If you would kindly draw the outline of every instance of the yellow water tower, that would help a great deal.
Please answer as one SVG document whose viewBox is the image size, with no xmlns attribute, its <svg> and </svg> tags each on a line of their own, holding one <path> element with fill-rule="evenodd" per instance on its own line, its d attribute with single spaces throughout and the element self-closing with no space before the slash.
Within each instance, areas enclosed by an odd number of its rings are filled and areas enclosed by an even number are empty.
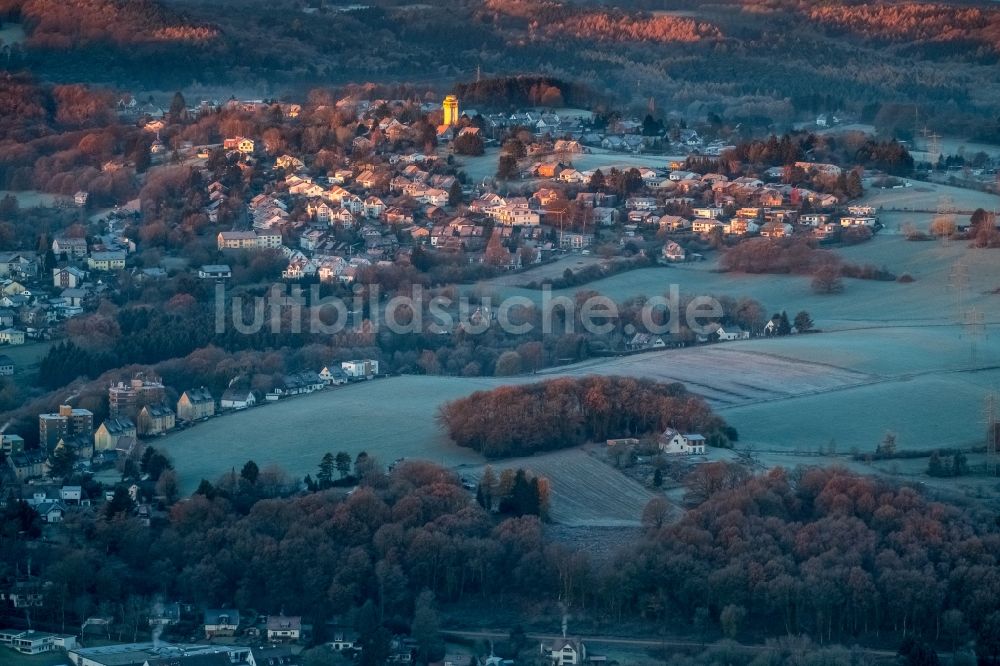
<svg viewBox="0 0 1000 666">
<path fill-rule="evenodd" d="M 449 126 L 458 125 L 460 115 L 458 98 L 454 95 L 448 95 L 444 100 L 442 104 L 443 112 L 443 124 Z"/>
</svg>

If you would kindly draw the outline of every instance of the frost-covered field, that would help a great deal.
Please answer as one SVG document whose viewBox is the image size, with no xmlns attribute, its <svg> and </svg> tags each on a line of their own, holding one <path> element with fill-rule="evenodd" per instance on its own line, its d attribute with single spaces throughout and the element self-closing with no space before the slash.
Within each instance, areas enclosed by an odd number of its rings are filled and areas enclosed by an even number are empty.
<svg viewBox="0 0 1000 666">
<path fill-rule="evenodd" d="M 964 242 L 909 242 L 898 236 L 884 236 L 864 245 L 838 250 L 850 262 L 884 264 L 898 273 L 909 272 L 917 281 L 911 284 L 848 280 L 843 295 L 815 296 L 806 277 L 729 275 L 714 272 L 712 261 L 680 267 L 648 268 L 618 275 L 585 286 L 620 300 L 637 294 L 662 295 L 673 281 L 686 294 L 720 294 L 755 297 L 771 310 L 808 310 L 823 333 L 722 344 L 586 362 L 514 379 L 405 376 L 374 381 L 293 399 L 218 418 L 159 441 L 172 456 L 188 491 L 202 478 L 212 479 L 252 458 L 262 465 L 275 462 L 297 477 L 312 472 L 325 451 L 370 452 L 387 463 L 400 457 L 428 459 L 472 473 L 485 463 L 477 453 L 452 445 L 434 421 L 437 407 L 445 401 L 505 383 L 534 381 L 559 375 L 617 374 L 681 382 L 706 397 L 761 455 L 765 463 L 823 462 L 796 454 L 834 447 L 841 456 L 853 450 L 872 451 L 888 429 L 896 432 L 900 449 L 972 445 L 982 440 L 984 398 L 989 391 L 1000 389 L 1000 293 L 1000 251 L 972 250 Z M 554 516 L 564 525 L 603 526 L 634 524 L 647 492 L 583 451 L 568 451 L 519 462 L 552 479 Z M 496 292 L 540 298 L 540 292 L 492 285 Z M 973 307 L 982 316 L 983 326 L 963 326 L 964 313 Z"/>
<path fill-rule="evenodd" d="M 157 443 L 174 459 L 185 490 L 193 490 L 202 478 L 213 480 L 233 468 L 239 470 L 248 459 L 253 459 L 262 467 L 273 462 L 295 475 L 315 474 L 319 460 L 325 452 L 347 451 L 353 456 L 364 450 L 387 464 L 400 457 L 422 458 L 449 466 L 465 463 L 480 463 L 483 459 L 473 451 L 454 446 L 438 428 L 434 419 L 436 407 L 443 401 L 460 397 L 478 388 L 494 386 L 493 381 L 409 376 L 362 383 L 256 407 L 245 411 L 221 416 L 164 438 Z"/>
<path fill-rule="evenodd" d="M 861 200 L 862 204 L 898 209 L 912 209 L 936 211 L 943 198 L 948 198 L 957 210 L 973 210 L 979 206 L 991 211 L 998 203 L 998 197 L 991 194 L 942 184 L 917 181 L 910 181 L 912 186 L 898 189 L 869 189 Z"/>
<path fill-rule="evenodd" d="M 514 459 L 493 463 L 494 470 L 499 474 L 502 470 L 523 468 L 548 479 L 552 493 L 551 517 L 554 522 L 567 527 L 638 527 L 642 509 L 654 495 L 639 483 L 627 477 L 582 449 L 569 449 L 526 458 Z M 481 467 L 465 471 L 470 476 L 478 478 L 482 471 Z"/>
</svg>

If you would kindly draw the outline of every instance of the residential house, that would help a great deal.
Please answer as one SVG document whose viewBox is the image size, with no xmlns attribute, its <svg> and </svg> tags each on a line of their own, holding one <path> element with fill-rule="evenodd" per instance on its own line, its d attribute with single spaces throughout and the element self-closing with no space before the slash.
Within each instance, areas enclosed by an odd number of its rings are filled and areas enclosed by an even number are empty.
<svg viewBox="0 0 1000 666">
<path fill-rule="evenodd" d="M 252 391 L 245 389 L 236 389 L 230 388 L 224 392 L 220 401 L 220 408 L 223 410 L 231 409 L 236 410 L 246 409 L 256 404 L 256 398 Z"/>
<path fill-rule="evenodd" d="M 724 224 L 718 220 L 712 219 L 695 219 L 692 223 L 691 229 L 694 233 L 706 235 L 711 233 L 717 229 L 724 232 Z"/>
<path fill-rule="evenodd" d="M 750 338 L 750 333 L 735 325 L 720 326 L 716 329 L 715 333 L 720 341 L 746 340 Z"/>
<path fill-rule="evenodd" d="M 878 222 L 878 218 L 873 215 L 850 215 L 846 216 L 841 216 L 840 223 L 842 227 L 864 226 L 870 228 L 874 228 Z"/>
<path fill-rule="evenodd" d="M 374 219 L 380 217 L 386 208 L 386 204 L 378 197 L 371 196 L 364 200 L 364 212 L 366 217 Z"/>
<path fill-rule="evenodd" d="M 340 385 L 348 383 L 348 376 L 342 367 L 338 365 L 331 364 L 324 367 L 318 374 L 319 378 L 329 385 Z"/>
<path fill-rule="evenodd" d="M 560 235 L 559 242 L 562 249 L 581 250 L 590 247 L 594 241 L 594 235 L 575 232 L 567 232 Z"/>
<path fill-rule="evenodd" d="M 828 224 L 830 220 L 830 215 L 823 213 L 807 213 L 800 216 L 799 220 L 801 224 L 817 228 Z"/>
<path fill-rule="evenodd" d="M 694 208 L 692 212 L 695 218 L 704 219 L 717 219 L 722 216 L 723 210 L 721 207 L 715 206 L 709 206 L 707 207 L 702 207 Z"/>
<path fill-rule="evenodd" d="M 540 645 L 540 654 L 551 661 L 552 666 L 579 666 L 587 661 L 587 653 L 586 646 L 578 639 L 561 637 Z"/>
<path fill-rule="evenodd" d="M 240 615 L 238 610 L 234 609 L 209 609 L 204 612 L 204 629 L 206 638 L 209 639 L 220 636 L 235 636 L 238 630 L 240 623 Z"/>
<path fill-rule="evenodd" d="M 529 209 L 516 207 L 506 205 L 490 209 L 487 213 L 499 224 L 506 226 L 538 226 L 540 222 L 540 217 L 538 213 Z"/>
<path fill-rule="evenodd" d="M 687 254 L 684 248 L 674 241 L 669 241 L 663 246 L 662 254 L 664 259 L 671 262 L 682 262 L 686 260 Z"/>
<path fill-rule="evenodd" d="M 281 156 L 276 159 L 275 164 L 276 168 L 281 168 L 287 171 L 299 171 L 305 167 L 304 163 L 298 158 L 287 154 Z"/>
<path fill-rule="evenodd" d="M 631 351 L 653 349 L 658 349 L 665 348 L 667 345 L 663 337 L 641 332 L 636 334 L 626 342 L 626 348 Z"/>
<path fill-rule="evenodd" d="M 91 270 L 98 271 L 114 271 L 123 270 L 125 266 L 127 254 L 125 250 L 110 250 L 106 251 L 92 252 L 88 260 L 88 265 Z"/>
<path fill-rule="evenodd" d="M 301 622 L 301 617 L 295 616 L 282 616 L 269 616 L 267 620 L 266 629 L 266 636 L 269 641 L 297 641 L 301 636 L 302 623 Z"/>
<path fill-rule="evenodd" d="M 327 644 L 331 649 L 337 652 L 341 652 L 347 650 L 353 650 L 358 642 L 358 636 L 356 632 L 350 630 L 340 629 L 335 629 L 332 634 L 332 639 Z"/>
<path fill-rule="evenodd" d="M 659 218 L 659 225 L 661 229 L 665 229 L 671 231 L 682 231 L 691 228 L 692 223 L 685 218 L 674 215 L 664 215 Z"/>
<path fill-rule="evenodd" d="M 63 289 L 79 287 L 86 278 L 86 273 L 82 270 L 75 267 L 68 267 L 64 268 L 53 268 L 53 286 Z"/>
<path fill-rule="evenodd" d="M 760 234 L 762 237 L 775 238 L 781 238 L 791 236 L 793 231 L 792 225 L 786 223 L 770 222 L 760 228 Z"/>
<path fill-rule="evenodd" d="M 176 421 L 176 415 L 168 406 L 160 404 L 161 405 L 145 405 L 139 412 L 137 419 L 137 428 L 139 436 L 148 436 L 164 434 L 175 427 Z"/>
<path fill-rule="evenodd" d="M 15 363 L 13 359 L 6 355 L 0 355 L 0 376 L 10 376 L 14 374 L 15 368 Z"/>
<path fill-rule="evenodd" d="M 357 379 L 370 378 L 378 374 L 379 370 L 379 364 L 377 360 L 371 359 L 366 359 L 362 360 L 352 360 L 342 362 L 341 367 L 350 379 Z"/>
<path fill-rule="evenodd" d="M 218 250 L 228 250 L 255 249 L 257 246 L 257 237 L 255 232 L 251 231 L 223 231 L 218 234 L 217 241 Z"/>
<path fill-rule="evenodd" d="M 302 662 L 302 656 L 293 654 L 290 648 L 286 646 L 275 646 L 270 646 L 250 647 L 250 653 L 247 659 L 247 666 L 301 666 Z"/>
<path fill-rule="evenodd" d="M 664 432 L 659 435 L 657 441 L 659 450 L 663 453 L 670 455 L 703 455 L 705 452 L 705 438 L 697 434 L 682 434 L 671 428 L 667 428 Z"/>
<path fill-rule="evenodd" d="M 228 151 L 231 150 L 235 150 L 245 155 L 249 155 L 253 153 L 255 149 L 255 144 L 253 140 L 245 137 L 234 137 L 225 139 L 223 144 L 223 148 Z"/>
<path fill-rule="evenodd" d="M 208 389 L 204 387 L 186 390 L 178 400 L 176 414 L 178 419 L 185 421 L 195 421 L 213 416 L 215 413 L 215 401 Z"/>
<path fill-rule="evenodd" d="M 29 252 L 4 252 L 0 254 L 0 278 L 13 277 L 30 277 L 37 274 L 39 264 L 37 254 Z"/>
<path fill-rule="evenodd" d="M 47 454 L 41 450 L 25 450 L 19 453 L 10 455 L 6 458 L 9 467 L 17 480 L 21 481 L 42 476 L 45 472 L 47 460 Z"/>
<path fill-rule="evenodd" d="M 198 271 L 198 277 L 201 279 L 211 279 L 220 280 L 227 279 L 232 277 L 232 272 L 230 266 L 227 264 L 208 264 L 200 267 Z"/>
<path fill-rule="evenodd" d="M 64 255 L 69 259 L 81 259 L 87 256 L 88 248 L 86 238 L 71 238 L 61 237 L 53 240 L 52 245 L 52 250 L 57 258 Z"/>
<path fill-rule="evenodd" d="M 134 438 L 138 435 L 136 426 L 130 419 L 123 417 L 117 418 L 110 418 L 104 421 L 94 433 L 94 447 L 96 451 L 114 450 L 118 449 L 122 439 L 126 437 Z"/>
<path fill-rule="evenodd" d="M 656 199 L 652 197 L 631 197 L 626 200 L 626 208 L 630 210 L 653 211 L 659 207 Z"/>
</svg>

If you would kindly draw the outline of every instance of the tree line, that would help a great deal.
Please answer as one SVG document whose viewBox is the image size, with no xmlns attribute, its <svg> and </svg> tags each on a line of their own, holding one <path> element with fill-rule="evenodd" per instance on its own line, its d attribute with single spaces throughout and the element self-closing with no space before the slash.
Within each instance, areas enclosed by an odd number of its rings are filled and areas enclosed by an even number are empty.
<svg viewBox="0 0 1000 666">
<path fill-rule="evenodd" d="M 660 498 L 643 511 L 644 533 L 600 562 L 547 538 L 537 516 L 512 517 L 488 511 L 497 498 L 473 500 L 453 473 L 426 462 L 404 461 L 388 475 L 374 470 L 351 495 L 336 489 L 301 494 L 282 486 L 251 462 L 214 484 L 203 483 L 198 492 L 147 527 L 133 516 L 123 487 L 101 512 L 83 512 L 61 526 L 74 538 L 47 542 L 45 549 L 27 549 L 42 533 L 35 513 L 23 503 L 8 502 L 0 531 L 0 563 L 7 572 L 23 565 L 30 552 L 35 573 L 48 582 L 43 606 L 31 612 L 39 626 L 70 626 L 97 612 L 138 634 L 155 598 L 182 599 L 199 607 L 234 607 L 307 616 L 322 642 L 327 620 L 336 616 L 354 623 L 370 642 L 388 630 L 411 633 L 429 592 L 444 607 L 462 603 L 530 605 L 537 617 L 558 617 L 568 607 L 575 617 L 619 624 L 633 619 L 648 627 L 668 621 L 676 635 L 727 636 L 747 642 L 803 635 L 817 642 L 896 644 L 912 637 L 951 650 L 972 638 L 984 664 L 1000 657 L 1000 535 L 994 513 L 932 501 L 911 488 L 837 469 L 774 470 L 758 477 L 728 462 L 698 466 L 684 482 L 692 508 L 676 521 L 664 520 Z M 529 475 L 518 472 L 488 487 L 510 486 L 511 511 L 531 513 L 538 498 Z M 156 454 L 141 463 L 151 469 Z"/>
</svg>

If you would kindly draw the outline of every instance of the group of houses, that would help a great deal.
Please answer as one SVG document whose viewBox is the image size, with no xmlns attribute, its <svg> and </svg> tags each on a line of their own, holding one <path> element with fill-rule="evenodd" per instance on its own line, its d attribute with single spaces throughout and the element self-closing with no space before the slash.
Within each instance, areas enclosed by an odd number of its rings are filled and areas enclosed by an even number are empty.
<svg viewBox="0 0 1000 666">
<path fill-rule="evenodd" d="M 0 345 L 21 345 L 32 339 L 46 339 L 51 337 L 53 327 L 68 319 L 79 315 L 97 304 L 101 297 L 110 294 L 106 279 L 108 273 L 115 273 L 125 269 L 127 256 L 135 250 L 135 245 L 112 228 L 109 233 L 91 238 L 66 235 L 57 235 L 50 243 L 51 257 L 47 260 L 43 253 L 31 251 L 10 251 L 0 253 Z M 0 375 L 13 374 L 14 368 L 7 369 L 0 362 Z"/>
<path fill-rule="evenodd" d="M 138 374 L 128 379 L 115 382 L 108 387 L 108 418 L 95 427 L 94 414 L 90 410 L 63 404 L 56 412 L 38 414 L 39 448 L 26 448 L 23 437 L 11 432 L 2 434 L 2 449 L 11 472 L 19 482 L 49 474 L 53 458 L 61 448 L 69 449 L 76 460 L 106 463 L 131 454 L 140 440 L 163 435 L 182 425 L 192 424 L 213 417 L 219 412 L 247 409 L 257 404 L 257 394 L 252 390 L 234 385 L 224 391 L 218 401 L 206 387 L 186 389 L 174 402 L 167 403 L 167 389 L 160 378 L 146 374 Z M 263 397 L 271 401 L 321 390 L 327 387 L 377 377 L 380 363 L 375 359 L 355 359 L 326 365 L 317 372 L 301 372 L 285 376 L 279 385 Z"/>
</svg>

